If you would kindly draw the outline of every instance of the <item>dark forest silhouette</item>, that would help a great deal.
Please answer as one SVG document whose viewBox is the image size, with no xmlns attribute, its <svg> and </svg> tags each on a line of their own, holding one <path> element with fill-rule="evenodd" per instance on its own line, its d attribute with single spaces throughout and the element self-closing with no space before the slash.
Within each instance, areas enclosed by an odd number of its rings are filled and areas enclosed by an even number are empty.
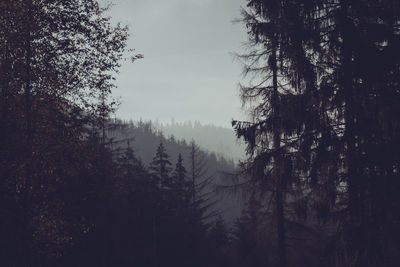
<svg viewBox="0 0 400 267">
<path fill-rule="evenodd" d="M 252 112 L 249 121 L 232 121 L 233 128 L 247 146 L 247 157 L 236 167 L 231 160 L 205 151 L 193 140 L 178 140 L 173 136 L 166 137 L 147 123 L 128 123 L 110 118 L 117 105 L 111 94 L 128 38 L 128 28 L 119 24 L 113 25 L 96 0 L 7 0 L 0 3 L 0 266 L 33 266 L 200 266 L 221 267 L 302 266 L 363 267 L 396 266 L 400 264 L 400 6 L 399 0 L 248 0 L 241 20 L 247 29 L 249 40 L 246 53 L 237 56 L 243 63 L 247 83 L 240 87 L 243 104 Z M 133 55 L 132 62 L 141 59 L 143 55 Z"/>
<path fill-rule="evenodd" d="M 399 264 L 399 252 L 398 239 L 392 235 L 398 231 L 399 197 L 399 97 L 399 37 L 400 7 L 398 1 L 337 0 L 333 1 L 299 1 L 251 0 L 243 14 L 249 36 L 250 53 L 238 56 L 245 62 L 245 75 L 254 75 L 253 83 L 241 87 L 243 103 L 250 103 L 254 113 L 251 122 L 233 122 L 239 137 L 243 137 L 247 141 L 249 158 L 244 167 L 251 173 L 258 190 L 266 190 L 272 194 L 280 267 L 296 265 L 289 250 L 292 244 L 289 235 L 292 216 L 289 212 L 291 205 L 295 205 L 303 216 L 312 220 L 311 215 L 330 231 L 321 236 L 326 240 L 318 243 L 327 250 L 314 261 L 317 266 L 395 266 Z"/>
</svg>

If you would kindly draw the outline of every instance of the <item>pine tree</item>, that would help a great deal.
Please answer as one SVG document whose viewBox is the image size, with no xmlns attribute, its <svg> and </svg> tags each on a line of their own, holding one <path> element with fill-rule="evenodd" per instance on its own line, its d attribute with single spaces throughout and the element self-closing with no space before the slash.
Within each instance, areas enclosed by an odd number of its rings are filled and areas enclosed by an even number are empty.
<svg viewBox="0 0 400 267">
<path fill-rule="evenodd" d="M 282 9 L 282 1 L 249 1 L 247 11 L 243 10 L 244 20 L 249 31 L 250 46 L 253 46 L 250 53 L 238 57 L 245 60 L 244 75 L 252 75 L 256 82 L 247 86 L 241 86 L 241 96 L 244 104 L 252 103 L 252 122 L 244 122 L 232 121 L 239 138 L 243 137 L 248 146 L 247 150 L 249 157 L 247 165 L 255 183 L 265 188 L 260 190 L 272 191 L 275 197 L 276 224 L 278 240 L 278 249 L 281 267 L 286 266 L 285 216 L 284 212 L 286 187 L 293 175 L 287 165 L 291 158 L 290 154 L 294 148 L 284 139 L 291 138 L 297 138 L 299 123 L 293 123 L 292 112 L 286 108 L 291 105 L 297 100 L 298 96 L 291 86 L 290 78 L 285 76 L 289 70 L 290 59 L 288 55 L 287 46 L 288 39 L 287 32 L 283 31 L 285 18 Z"/>
<path fill-rule="evenodd" d="M 156 184 L 152 183 L 150 175 L 141 161 L 136 156 L 132 148 L 129 146 L 118 159 L 119 171 L 114 190 L 112 212 L 112 245 L 113 265 L 124 266 L 131 265 L 134 258 L 137 264 L 144 266 L 150 266 L 152 262 L 154 242 L 153 235 L 153 225 L 154 215 L 158 213 L 159 205 L 157 195 L 159 192 Z"/>
<path fill-rule="evenodd" d="M 342 251 L 341 265 L 346 266 L 353 260 L 359 265 L 379 265 L 385 252 L 377 246 L 370 246 L 380 242 L 377 218 L 382 218 L 379 208 L 392 213 L 377 197 L 389 194 L 389 188 L 382 185 L 391 180 L 391 186 L 398 186 L 390 177 L 396 177 L 393 171 L 398 165 L 398 157 L 395 151 L 389 156 L 377 147 L 399 140 L 391 129 L 398 128 L 398 121 L 386 112 L 390 110 L 396 112 L 392 101 L 387 98 L 398 99 L 398 82 L 385 82 L 391 80 L 399 63 L 393 49 L 398 43 L 398 22 L 399 6 L 392 1 L 305 1 L 264 1 L 252 0 L 248 6 L 251 11 L 244 16 L 255 46 L 264 44 L 264 48 L 249 55 L 256 60 L 245 70 L 255 72 L 261 80 L 266 69 L 256 63 L 266 62 L 265 53 L 273 56 L 277 51 L 278 69 L 280 73 L 279 84 L 288 84 L 286 88 L 280 88 L 281 92 L 293 92 L 279 95 L 279 117 L 283 127 L 279 131 L 286 136 L 280 143 L 291 148 L 285 152 L 282 148 L 280 155 L 290 152 L 293 170 L 305 187 L 309 199 L 316 203 L 319 215 L 325 217 L 339 210 L 340 220 L 343 226 L 338 233 L 346 243 L 347 251 Z M 246 137 L 250 147 L 264 146 L 262 135 L 275 127 L 265 119 L 264 124 L 237 124 L 238 134 Z M 277 102 L 267 92 L 268 86 L 247 87 L 242 96 L 250 98 L 266 95 L 254 109 L 255 116 L 262 121 L 263 116 L 273 118 L 267 107 Z M 387 164 L 385 168 L 375 155 L 379 155 Z M 275 65 L 270 62 L 267 71 L 273 71 Z M 377 64 L 370 64 L 366 59 L 373 60 Z M 386 119 L 377 114 L 387 114 Z M 382 129 L 382 121 L 388 128 Z"/>
<path fill-rule="evenodd" d="M 157 149 L 156 154 L 150 164 L 150 173 L 153 175 L 156 182 L 160 187 L 162 189 L 169 189 L 171 185 L 170 174 L 172 169 L 171 167 L 171 163 L 169 160 L 169 155 L 167 154 L 163 144 L 161 142 Z"/>
<path fill-rule="evenodd" d="M 177 162 L 172 177 L 173 180 L 172 183 L 173 190 L 175 195 L 178 197 L 179 201 L 183 201 L 187 206 L 187 204 L 190 198 L 190 185 L 188 181 L 187 180 L 187 173 L 186 169 L 183 164 L 183 158 L 181 154 L 182 153 L 179 153 Z"/>
<path fill-rule="evenodd" d="M 198 146 L 193 139 L 190 144 L 189 161 L 190 159 L 189 166 L 189 176 L 191 184 L 192 203 L 193 207 L 197 206 L 203 201 L 204 193 L 204 189 L 210 184 L 211 177 L 206 177 L 206 164 L 204 156 L 200 150 L 199 146 Z"/>
</svg>

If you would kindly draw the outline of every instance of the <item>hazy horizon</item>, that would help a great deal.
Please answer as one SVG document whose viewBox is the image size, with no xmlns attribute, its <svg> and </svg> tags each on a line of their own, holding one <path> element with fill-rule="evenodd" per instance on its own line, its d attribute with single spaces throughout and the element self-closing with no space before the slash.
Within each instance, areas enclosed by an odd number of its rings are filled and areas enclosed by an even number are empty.
<svg viewBox="0 0 400 267">
<path fill-rule="evenodd" d="M 238 93 L 238 84 L 241 78 L 241 65 L 235 61 L 232 52 L 240 52 L 243 44 L 247 37 L 244 26 L 239 23 L 233 23 L 234 19 L 240 18 L 240 8 L 245 2 L 241 0 L 223 0 L 219 1 L 197 0 L 155 0 L 151 1 L 145 0 L 130 1 L 126 0 L 114 0 L 114 4 L 108 14 L 116 21 L 129 25 L 130 36 L 127 48 L 134 49 L 136 53 L 144 54 L 144 58 L 133 63 L 125 60 L 116 80 L 117 87 L 113 92 L 113 96 L 120 99 L 121 104 L 116 113 L 117 117 L 126 120 L 158 120 L 162 122 L 170 122 L 172 118 L 180 122 L 197 120 L 204 124 L 214 124 L 219 126 L 230 127 L 231 120 L 244 118 Z"/>
</svg>

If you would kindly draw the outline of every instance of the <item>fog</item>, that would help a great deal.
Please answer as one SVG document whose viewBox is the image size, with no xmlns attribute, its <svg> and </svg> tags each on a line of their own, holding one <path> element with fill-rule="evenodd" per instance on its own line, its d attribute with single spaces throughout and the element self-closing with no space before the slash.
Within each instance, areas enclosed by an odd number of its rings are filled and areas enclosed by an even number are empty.
<svg viewBox="0 0 400 267">
<path fill-rule="evenodd" d="M 246 39 L 246 31 L 241 23 L 233 23 L 234 20 L 240 17 L 240 8 L 244 5 L 244 1 L 238 0 L 221 0 L 217 1 L 199 0 L 138 0 L 134 1 L 122 0 L 116 0 L 109 13 L 114 21 L 119 21 L 130 26 L 130 39 L 128 43 L 128 48 L 135 49 L 135 53 L 144 54 L 144 59 L 132 63 L 128 60 L 124 62 L 121 71 L 116 80 L 117 87 L 113 93 L 114 97 L 120 98 L 121 105 L 116 114 L 119 118 L 137 120 L 141 118 L 148 120 L 159 119 L 160 122 L 169 122 L 173 117 L 177 121 L 197 120 L 206 123 L 229 127 L 232 119 L 242 118 L 241 105 L 238 95 L 238 84 L 241 78 L 241 66 L 234 59 L 231 52 L 238 52 L 242 49 L 243 43 Z"/>
</svg>

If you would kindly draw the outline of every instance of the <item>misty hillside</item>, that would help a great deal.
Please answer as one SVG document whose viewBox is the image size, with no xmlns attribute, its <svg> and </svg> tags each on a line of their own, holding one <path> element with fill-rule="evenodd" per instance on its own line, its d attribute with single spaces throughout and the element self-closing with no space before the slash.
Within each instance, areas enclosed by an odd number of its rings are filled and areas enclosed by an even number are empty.
<svg viewBox="0 0 400 267">
<path fill-rule="evenodd" d="M 189 141 L 193 139 L 203 148 L 218 155 L 222 155 L 228 159 L 232 159 L 237 162 L 245 157 L 245 150 L 244 146 L 237 138 L 232 128 L 227 128 L 210 124 L 202 124 L 198 121 L 190 122 L 192 121 L 180 122 L 176 122 L 173 118 L 170 123 L 160 123 L 156 120 L 155 122 L 150 122 L 154 127 L 156 129 L 161 131 L 164 135 L 168 137 L 172 135 L 177 139 L 182 139 Z"/>
<path fill-rule="evenodd" d="M 175 162 L 180 152 L 185 157 L 188 152 L 190 147 L 189 145 L 192 139 L 199 145 L 205 157 L 207 158 L 208 166 L 212 171 L 232 171 L 235 169 L 235 165 L 232 159 L 228 159 L 224 156 L 208 150 L 198 139 L 193 137 L 188 140 L 174 135 L 173 136 L 159 129 L 150 122 L 137 122 L 137 123 L 114 120 L 112 124 L 108 128 L 108 137 L 113 139 L 114 145 L 125 147 L 129 144 L 133 148 L 135 152 L 143 161 L 146 164 L 150 163 L 154 156 L 157 146 L 161 143 L 163 143 L 169 154 L 172 162 Z M 204 144 L 205 138 L 201 138 L 199 134 L 197 134 Z"/>
<path fill-rule="evenodd" d="M 7 0 L 0 3 L 0 267 L 331 267 L 400 267 L 400 0 L 172 0 L 106 0 Z"/>
<path fill-rule="evenodd" d="M 149 166 L 155 155 L 158 146 L 162 143 L 165 148 L 173 167 L 174 167 L 180 153 L 183 158 L 183 163 L 186 169 L 189 170 L 191 143 L 183 139 L 179 139 L 172 136 L 167 137 L 162 131 L 156 129 L 151 122 L 125 122 L 118 120 L 113 120 L 108 127 L 107 136 L 110 138 L 113 148 L 123 150 L 129 146 L 133 149 L 134 153 L 142 160 L 145 166 Z M 243 201 L 239 199 L 237 195 L 228 194 L 218 189 L 222 186 L 233 184 L 231 176 L 237 172 L 237 168 L 232 160 L 228 160 L 223 156 L 205 150 L 203 146 L 199 145 L 200 149 L 199 153 L 204 162 L 204 179 L 211 178 L 210 184 L 203 190 L 205 194 L 211 193 L 210 197 L 211 201 L 217 203 L 213 209 L 216 213 L 220 214 L 230 223 L 239 216 L 243 205 Z M 197 134 L 204 143 L 206 139 L 197 133 Z M 182 126 L 182 129 L 188 129 L 189 127 Z M 195 129 L 202 129 L 198 125 Z M 197 138 L 193 140 L 197 144 Z"/>
</svg>

